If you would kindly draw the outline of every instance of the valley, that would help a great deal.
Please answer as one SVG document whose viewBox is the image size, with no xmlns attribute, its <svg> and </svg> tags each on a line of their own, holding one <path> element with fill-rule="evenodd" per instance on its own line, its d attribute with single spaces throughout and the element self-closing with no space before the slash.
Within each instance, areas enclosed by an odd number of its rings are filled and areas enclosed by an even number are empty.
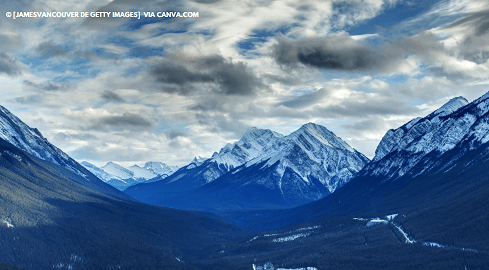
<svg viewBox="0 0 489 270">
<path fill-rule="evenodd" d="M 0 175 L 2 208 L 0 214 L 0 262 L 26 269 L 221 269 L 248 269 L 273 265 L 276 269 L 445 269 L 485 269 L 489 263 L 489 249 L 487 245 L 489 220 L 489 183 L 488 178 L 489 148 L 487 130 L 489 93 L 470 104 L 457 97 L 427 117 L 413 120 L 397 129 L 388 131 L 379 145 L 374 159 L 370 161 L 324 127 L 310 123 L 288 136 L 265 130 L 253 129 L 234 145 L 229 144 L 209 159 L 195 160 L 171 174 L 131 186 L 124 193 L 110 186 L 107 178 L 101 180 L 58 149 L 4 108 L 2 123 L 12 131 L 0 141 Z M 114 168 L 132 177 L 135 172 L 109 163 Z M 27 139 L 21 144 L 12 144 L 14 137 Z M 306 200 L 293 200 L 299 192 Z M 93 166 L 90 170 L 104 175 Z M 136 201 L 130 195 L 149 204 Z"/>
</svg>

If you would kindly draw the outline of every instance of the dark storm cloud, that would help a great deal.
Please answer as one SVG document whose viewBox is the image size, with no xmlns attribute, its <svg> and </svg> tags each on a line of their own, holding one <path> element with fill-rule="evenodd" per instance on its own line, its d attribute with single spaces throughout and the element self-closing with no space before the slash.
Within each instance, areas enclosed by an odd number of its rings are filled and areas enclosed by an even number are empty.
<svg viewBox="0 0 489 270">
<path fill-rule="evenodd" d="M 222 1 L 220 0 L 192 0 L 195 2 L 205 4 L 212 4 Z"/>
<path fill-rule="evenodd" d="M 331 92 L 324 88 L 322 88 L 315 91 L 303 95 L 287 101 L 281 103 L 281 105 L 283 105 L 290 108 L 302 108 L 307 107 L 311 105 L 313 105 L 319 102 L 330 94 L 330 93 Z"/>
<path fill-rule="evenodd" d="M 36 52 L 44 56 L 49 57 L 64 56 L 68 54 L 69 50 L 64 49 L 58 46 L 51 42 L 45 42 L 41 44 L 36 48 Z"/>
<path fill-rule="evenodd" d="M 164 133 L 168 139 L 172 140 L 178 137 L 186 137 L 189 135 L 183 132 L 178 130 L 171 130 L 169 131 L 165 131 Z"/>
<path fill-rule="evenodd" d="M 115 93 L 111 91 L 107 90 L 101 94 L 101 96 L 102 98 L 108 101 L 117 102 L 125 102 L 125 100 Z"/>
<path fill-rule="evenodd" d="M 188 84 L 199 82 L 207 83 L 208 82 L 212 82 L 213 78 L 209 75 L 202 72 L 198 70 L 190 70 L 185 66 L 181 64 L 176 64 L 168 61 L 162 63 L 156 67 L 152 70 L 152 74 L 156 77 L 158 82 L 169 84 L 174 84 L 180 86 L 184 86 Z"/>
<path fill-rule="evenodd" d="M 415 55 L 421 57 L 425 62 L 432 63 L 441 63 L 440 57 L 444 55 L 451 55 L 439 41 L 436 36 L 428 32 L 421 32 L 421 33 L 390 42 L 385 42 L 374 48 L 355 40 L 347 34 L 342 34 L 326 38 L 308 38 L 297 40 L 287 40 L 282 37 L 277 38 L 278 43 L 273 46 L 272 55 L 275 61 L 283 67 L 290 68 L 295 68 L 303 66 L 327 70 L 360 71 L 369 71 L 386 73 L 397 72 L 408 55 Z"/>
<path fill-rule="evenodd" d="M 152 126 L 150 122 L 144 118 L 139 115 L 131 113 L 125 113 L 121 116 L 112 116 L 100 118 L 92 127 L 99 129 L 112 128 L 133 129 L 144 128 L 148 128 Z"/>
<path fill-rule="evenodd" d="M 69 88 L 69 85 L 65 83 L 54 83 L 49 81 L 42 83 L 37 83 L 27 80 L 23 82 L 24 86 L 29 89 L 39 91 L 37 90 L 52 92 L 61 91 L 65 90 Z"/>
<path fill-rule="evenodd" d="M 15 76 L 20 75 L 23 73 L 23 69 L 21 64 L 16 60 L 12 58 L 11 58 L 6 54 L 2 52 L 0 54 L 0 74 L 6 74 L 11 76 Z"/>
<path fill-rule="evenodd" d="M 251 95 L 261 88 L 265 88 L 263 82 L 242 62 L 234 63 L 230 60 L 226 60 L 221 56 L 217 55 L 201 57 L 187 61 L 178 61 L 178 58 L 165 60 L 151 70 L 151 74 L 158 82 L 163 84 L 162 91 L 170 93 L 177 93 L 181 95 L 187 95 L 195 93 L 204 89 L 210 90 L 211 92 L 229 95 Z"/>
<path fill-rule="evenodd" d="M 364 70 L 379 67 L 382 56 L 368 46 L 355 42 L 349 35 L 339 35 L 331 38 L 310 38 L 293 41 L 288 41 L 281 37 L 277 38 L 278 42 L 273 48 L 273 57 L 281 66 L 297 67 L 299 63 L 307 66 L 324 69 L 343 70 Z"/>
</svg>

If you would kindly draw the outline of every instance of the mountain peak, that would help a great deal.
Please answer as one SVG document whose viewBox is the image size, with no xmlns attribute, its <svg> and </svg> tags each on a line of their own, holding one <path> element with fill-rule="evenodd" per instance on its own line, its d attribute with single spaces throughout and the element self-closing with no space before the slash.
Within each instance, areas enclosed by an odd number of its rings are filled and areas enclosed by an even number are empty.
<svg viewBox="0 0 489 270">
<path fill-rule="evenodd" d="M 313 123 L 308 123 L 300 127 L 297 131 L 293 132 L 290 136 L 294 137 L 298 137 L 302 134 L 306 134 L 309 136 L 314 138 L 324 144 L 336 148 L 341 149 L 345 149 L 351 152 L 356 151 L 349 145 L 339 137 L 335 135 L 332 131 L 321 125 Z"/>
<path fill-rule="evenodd" d="M 460 108 L 468 104 L 469 102 L 464 97 L 460 96 L 451 99 L 441 107 L 432 113 L 433 115 L 437 115 L 443 113 L 450 114 L 454 112 Z"/>
</svg>

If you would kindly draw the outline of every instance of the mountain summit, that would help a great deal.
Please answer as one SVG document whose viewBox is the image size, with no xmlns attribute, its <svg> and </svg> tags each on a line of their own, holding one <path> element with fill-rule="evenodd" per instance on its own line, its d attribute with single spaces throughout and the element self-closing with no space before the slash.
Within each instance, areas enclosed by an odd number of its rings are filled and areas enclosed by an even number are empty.
<svg viewBox="0 0 489 270">
<path fill-rule="evenodd" d="M 137 185 L 127 189 L 126 193 L 140 200 L 154 204 L 173 207 L 216 211 L 236 209 L 265 208 L 280 208 L 296 206 L 321 198 L 331 193 L 354 177 L 369 160 L 325 127 L 309 122 L 287 137 L 269 130 L 252 128 L 235 144 L 228 144 L 200 165 L 193 163 L 183 167 L 174 174 L 155 183 Z"/>
</svg>

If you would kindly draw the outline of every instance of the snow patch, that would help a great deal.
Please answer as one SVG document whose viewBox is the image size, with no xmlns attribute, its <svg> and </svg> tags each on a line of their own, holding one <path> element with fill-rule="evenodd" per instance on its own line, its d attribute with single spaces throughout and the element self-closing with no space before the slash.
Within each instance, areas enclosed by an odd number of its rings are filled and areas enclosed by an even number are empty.
<svg viewBox="0 0 489 270">
<path fill-rule="evenodd" d="M 312 233 L 302 233 L 298 234 L 284 237 L 277 238 L 272 240 L 272 242 L 284 242 L 293 241 L 299 238 L 301 238 L 309 236 Z"/>
<path fill-rule="evenodd" d="M 366 225 L 367 227 L 383 224 L 388 224 L 388 221 L 387 220 L 383 220 L 379 218 L 377 218 L 370 220 Z"/>
<path fill-rule="evenodd" d="M 11 219 L 9 218 L 5 218 L 5 219 L 1 221 L 5 224 L 6 224 L 7 228 L 15 228 L 15 227 L 12 223 Z"/>
</svg>

